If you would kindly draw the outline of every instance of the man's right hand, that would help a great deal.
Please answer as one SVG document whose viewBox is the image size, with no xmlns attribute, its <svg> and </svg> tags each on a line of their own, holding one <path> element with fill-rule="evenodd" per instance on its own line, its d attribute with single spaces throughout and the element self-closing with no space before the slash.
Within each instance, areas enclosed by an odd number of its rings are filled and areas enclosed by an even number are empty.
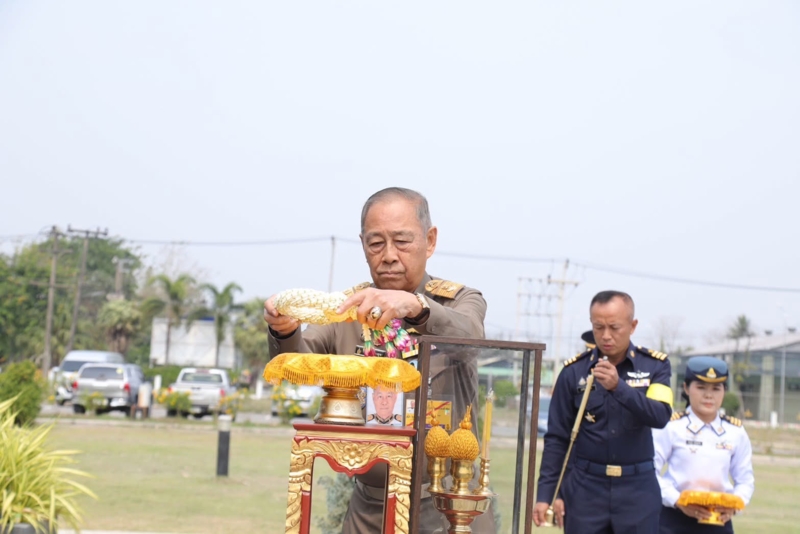
<svg viewBox="0 0 800 534">
<path fill-rule="evenodd" d="M 537 502 L 534 509 L 534 522 L 537 527 L 543 525 L 546 520 L 546 514 L 550 506 L 549 503 L 543 502 Z M 565 513 L 564 501 L 561 499 L 556 499 L 554 505 L 554 522 L 559 528 L 563 528 L 563 520 Z"/>
<path fill-rule="evenodd" d="M 264 304 L 264 318 L 272 331 L 281 336 L 289 336 L 300 327 L 300 322 L 293 318 L 279 314 L 274 305 L 275 294 L 266 300 Z"/>
</svg>

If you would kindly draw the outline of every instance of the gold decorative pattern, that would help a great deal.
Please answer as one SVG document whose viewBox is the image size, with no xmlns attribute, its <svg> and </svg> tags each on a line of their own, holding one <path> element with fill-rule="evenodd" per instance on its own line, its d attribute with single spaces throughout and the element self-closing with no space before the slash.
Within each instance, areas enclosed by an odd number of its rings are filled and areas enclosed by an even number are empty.
<svg viewBox="0 0 800 534">
<path fill-rule="evenodd" d="M 310 289 L 290 289 L 277 294 L 274 298 L 274 304 L 276 311 L 282 315 L 292 317 L 304 323 L 323 325 L 357 319 L 357 310 L 355 306 L 340 314 L 336 311 L 349 297 L 343 292 L 328 293 Z"/>
<path fill-rule="evenodd" d="M 434 279 L 426 283 L 425 290 L 435 296 L 437 296 L 451 299 L 455 297 L 464 286 L 465 285 L 449 281 Z"/>
<path fill-rule="evenodd" d="M 686 414 L 686 412 L 674 412 L 672 415 L 670 420 L 673 421 L 677 420 L 685 416 Z"/>
<path fill-rule="evenodd" d="M 350 476 L 368 466 L 377 460 L 388 463 L 388 495 L 395 497 L 395 533 L 400 534 L 409 534 L 410 502 L 410 490 L 413 454 L 413 447 L 410 437 L 398 437 L 381 434 L 353 434 L 349 436 L 336 435 L 323 431 L 299 431 L 292 442 L 289 482 L 286 527 L 286 534 L 300 534 L 302 515 L 311 511 L 302 509 L 303 493 L 310 493 L 314 458 L 324 456 L 345 469 Z"/>
<path fill-rule="evenodd" d="M 381 386 L 406 392 L 416 389 L 420 384 L 421 376 L 418 370 L 408 362 L 398 358 L 368 358 L 352 355 L 339 355 L 304 353 L 284 353 L 273 358 L 265 367 L 263 376 L 266 381 L 277 385 L 283 379 L 295 384 L 320 385 L 324 387 L 345 388 L 372 387 Z"/>
</svg>

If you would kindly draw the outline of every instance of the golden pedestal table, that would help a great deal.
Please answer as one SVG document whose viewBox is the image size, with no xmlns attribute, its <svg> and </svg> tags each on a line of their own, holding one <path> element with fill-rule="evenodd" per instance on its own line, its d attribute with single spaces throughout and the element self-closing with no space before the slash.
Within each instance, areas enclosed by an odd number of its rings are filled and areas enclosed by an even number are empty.
<svg viewBox="0 0 800 534">
<path fill-rule="evenodd" d="M 364 473 L 378 463 L 388 463 L 388 475 L 384 514 L 383 534 L 409 534 L 410 492 L 413 452 L 412 440 L 416 433 L 415 429 L 405 428 L 369 426 L 353 426 L 322 424 L 296 423 L 294 427 L 296 432 L 292 442 L 286 526 L 285 533 L 290 534 L 308 534 L 310 528 L 313 470 L 314 460 L 318 457 L 324 458 L 334 471 L 351 476 Z"/>
</svg>

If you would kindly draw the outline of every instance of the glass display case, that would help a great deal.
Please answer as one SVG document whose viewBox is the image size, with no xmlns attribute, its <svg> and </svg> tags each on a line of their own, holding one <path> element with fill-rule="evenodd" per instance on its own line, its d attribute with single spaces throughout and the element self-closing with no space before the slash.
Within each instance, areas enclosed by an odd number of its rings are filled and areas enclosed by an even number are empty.
<svg viewBox="0 0 800 534">
<path fill-rule="evenodd" d="M 470 427 L 480 446 L 481 456 L 476 460 L 470 490 L 480 493 L 479 478 L 488 475 L 488 491 L 483 492 L 491 499 L 491 506 L 472 523 L 473 531 L 485 534 L 514 534 L 531 532 L 534 502 L 537 438 L 546 427 L 547 409 L 540 413 L 540 405 L 547 404 L 548 394 L 540 391 L 544 344 L 532 343 L 421 336 L 418 357 L 414 362 L 421 374 L 422 384 L 418 390 L 406 394 L 402 401 L 405 426 L 416 429 L 411 487 L 411 513 L 410 533 L 415 534 L 430 534 L 443 526 L 429 519 L 444 519 L 433 507 L 434 500 L 428 490 L 431 481 L 424 444 L 432 419 L 450 435 L 458 428 L 470 406 Z M 486 398 L 489 391 L 493 391 L 491 411 L 487 413 Z M 490 460 L 482 474 L 479 464 L 484 457 Z M 486 416 L 491 420 L 490 433 L 484 431 Z M 452 484 L 452 480 L 444 480 L 444 485 Z M 452 462 L 448 460 L 447 474 Z"/>
</svg>

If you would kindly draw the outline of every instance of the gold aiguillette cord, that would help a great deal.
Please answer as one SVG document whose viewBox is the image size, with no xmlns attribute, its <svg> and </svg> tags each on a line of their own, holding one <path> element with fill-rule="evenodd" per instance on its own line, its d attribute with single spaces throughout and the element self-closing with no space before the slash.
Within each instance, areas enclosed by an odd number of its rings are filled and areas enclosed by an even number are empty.
<svg viewBox="0 0 800 534">
<path fill-rule="evenodd" d="M 547 526 L 554 526 L 554 505 L 557 498 L 573 445 L 576 439 L 588 399 L 594 380 L 594 375 L 590 373 L 586 381 L 586 386 L 576 418 L 572 429 L 569 446 L 566 452 L 561 471 L 553 497 L 553 500 L 546 513 L 545 522 Z"/>
</svg>

